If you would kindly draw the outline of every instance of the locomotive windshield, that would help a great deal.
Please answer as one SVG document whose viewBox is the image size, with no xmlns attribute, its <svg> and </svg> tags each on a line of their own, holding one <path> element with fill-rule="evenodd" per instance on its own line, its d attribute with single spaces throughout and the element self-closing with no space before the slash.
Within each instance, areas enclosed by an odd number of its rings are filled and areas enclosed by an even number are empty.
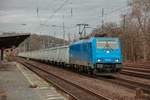
<svg viewBox="0 0 150 100">
<path fill-rule="evenodd" d="M 118 48 L 118 42 L 115 40 L 98 40 L 96 44 L 98 49 L 114 49 Z"/>
</svg>

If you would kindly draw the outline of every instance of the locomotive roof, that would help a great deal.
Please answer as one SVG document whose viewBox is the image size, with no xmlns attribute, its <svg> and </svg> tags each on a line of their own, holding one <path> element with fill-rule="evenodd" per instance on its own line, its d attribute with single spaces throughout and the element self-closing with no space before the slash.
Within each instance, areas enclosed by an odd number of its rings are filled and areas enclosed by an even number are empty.
<svg viewBox="0 0 150 100">
<path fill-rule="evenodd" d="M 113 39 L 118 39 L 118 37 L 92 37 L 88 39 L 84 39 L 71 43 L 71 45 L 74 44 L 78 44 L 82 43 L 89 42 L 93 41 L 93 39 L 106 40 L 113 40 L 111 39 L 115 40 Z"/>
</svg>

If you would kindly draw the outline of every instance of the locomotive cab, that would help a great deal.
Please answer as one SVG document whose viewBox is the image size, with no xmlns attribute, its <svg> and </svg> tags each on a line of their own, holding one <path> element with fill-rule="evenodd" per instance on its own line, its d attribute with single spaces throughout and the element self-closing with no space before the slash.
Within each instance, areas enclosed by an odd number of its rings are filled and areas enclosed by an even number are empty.
<svg viewBox="0 0 150 100">
<path fill-rule="evenodd" d="M 122 57 L 121 53 L 120 42 L 118 38 L 95 38 L 94 43 L 94 45 L 93 45 L 95 50 L 92 51 L 96 51 L 92 53 L 94 53 L 94 60 L 96 71 L 103 73 L 114 72 L 119 72 L 122 66 Z"/>
</svg>

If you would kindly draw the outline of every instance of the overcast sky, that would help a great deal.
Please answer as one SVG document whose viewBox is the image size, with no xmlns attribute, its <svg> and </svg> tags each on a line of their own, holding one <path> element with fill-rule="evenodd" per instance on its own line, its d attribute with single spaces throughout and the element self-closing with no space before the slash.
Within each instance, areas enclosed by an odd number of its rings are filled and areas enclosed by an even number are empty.
<svg viewBox="0 0 150 100">
<path fill-rule="evenodd" d="M 105 22 L 115 22 L 119 24 L 121 14 L 125 14 L 128 9 L 127 5 L 127 1 L 130 1 L 128 0 L 0 0 L 0 32 L 30 32 L 34 33 L 45 34 L 54 35 L 58 37 L 62 37 L 63 33 L 63 20 L 64 22 L 65 28 L 65 32 L 66 34 L 71 33 L 77 34 L 78 30 L 76 26 L 76 24 L 80 23 L 84 23 L 88 24 L 92 27 L 94 28 L 101 24 L 101 10 L 103 7 L 106 15 L 107 13 L 107 17 L 105 14 L 105 19 L 104 17 Z M 90 33 L 92 29 L 87 29 L 87 32 Z M 37 14 L 37 8 L 39 9 L 38 12 L 38 17 Z M 55 25 L 58 27 L 51 27 Z M 63 18 L 64 15 L 64 20 Z"/>
</svg>

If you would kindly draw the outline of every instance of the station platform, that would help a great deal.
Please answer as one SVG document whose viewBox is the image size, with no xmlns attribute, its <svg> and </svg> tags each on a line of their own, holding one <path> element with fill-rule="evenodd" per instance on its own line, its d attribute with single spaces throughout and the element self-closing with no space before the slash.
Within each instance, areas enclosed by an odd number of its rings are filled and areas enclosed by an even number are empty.
<svg viewBox="0 0 150 100">
<path fill-rule="evenodd" d="M 5 94 L 6 97 L 5 100 L 67 100 L 67 96 L 68 95 L 64 94 L 56 89 L 50 84 L 45 81 L 35 74 L 26 68 L 22 65 L 18 63 L 14 62 L 6 62 L 2 61 L 4 62 L 0 62 L 0 95 L 2 90 L 2 94 Z M 0 100 L 2 100 L 1 98 Z"/>
</svg>

